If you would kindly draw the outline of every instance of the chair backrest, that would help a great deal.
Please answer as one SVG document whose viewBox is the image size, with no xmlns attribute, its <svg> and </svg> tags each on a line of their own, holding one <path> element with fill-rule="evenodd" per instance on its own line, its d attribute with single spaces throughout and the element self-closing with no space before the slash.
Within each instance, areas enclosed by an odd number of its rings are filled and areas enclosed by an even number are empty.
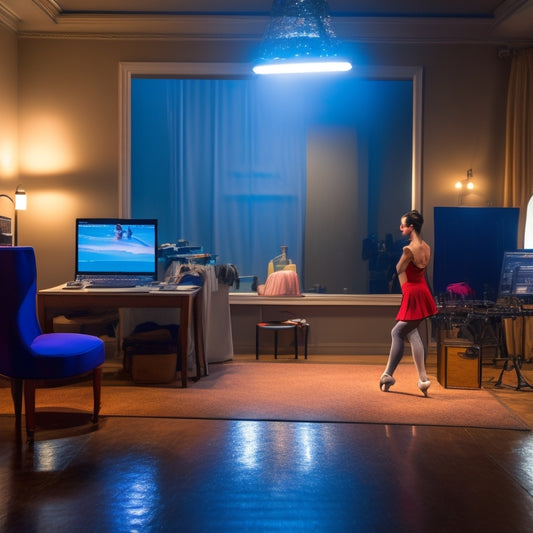
<svg viewBox="0 0 533 533">
<path fill-rule="evenodd" d="M 32 247 L 0 247 L 0 373 L 7 376 L 23 378 L 26 370 L 32 366 L 30 346 L 35 337 L 41 334 L 41 329 L 38 322 L 36 310 L 36 265 L 34 251 Z"/>
</svg>

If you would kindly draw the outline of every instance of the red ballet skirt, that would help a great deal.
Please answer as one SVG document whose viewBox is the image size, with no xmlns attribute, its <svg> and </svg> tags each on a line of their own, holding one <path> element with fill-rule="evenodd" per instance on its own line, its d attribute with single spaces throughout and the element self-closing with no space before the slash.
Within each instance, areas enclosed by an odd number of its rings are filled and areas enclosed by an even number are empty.
<svg viewBox="0 0 533 533">
<path fill-rule="evenodd" d="M 436 304 L 426 281 L 425 272 L 425 268 L 420 269 L 410 262 L 405 271 L 407 278 L 401 288 L 403 296 L 400 308 L 395 319 L 400 321 L 419 320 L 437 314 Z"/>
</svg>

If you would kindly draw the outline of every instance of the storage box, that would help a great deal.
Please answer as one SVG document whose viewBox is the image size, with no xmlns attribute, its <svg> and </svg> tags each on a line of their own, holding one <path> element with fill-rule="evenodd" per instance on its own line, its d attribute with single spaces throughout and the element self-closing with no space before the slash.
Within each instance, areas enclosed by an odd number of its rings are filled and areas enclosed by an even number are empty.
<svg viewBox="0 0 533 533">
<path fill-rule="evenodd" d="M 156 384 L 169 383 L 175 380 L 177 368 L 177 353 L 164 353 L 162 354 L 131 354 L 131 375 L 134 382 L 138 384 Z"/>
<path fill-rule="evenodd" d="M 178 368 L 178 333 L 179 329 L 177 325 L 160 326 L 154 323 L 146 323 L 138 326 L 132 335 L 125 338 L 123 342 L 124 358 L 124 369 L 129 371 L 134 382 L 140 384 L 170 383 L 175 379 Z"/>
<path fill-rule="evenodd" d="M 475 389 L 481 387 L 481 358 L 480 349 L 472 344 L 464 341 L 464 339 L 447 339 L 439 344 L 437 355 L 437 378 L 440 384 L 447 388 L 454 388 Z"/>
<path fill-rule="evenodd" d="M 101 335 L 100 338 L 104 343 L 105 352 L 106 360 L 115 359 L 119 359 L 120 355 L 120 351 L 119 340 L 115 337 L 111 337 L 107 335 Z"/>
</svg>

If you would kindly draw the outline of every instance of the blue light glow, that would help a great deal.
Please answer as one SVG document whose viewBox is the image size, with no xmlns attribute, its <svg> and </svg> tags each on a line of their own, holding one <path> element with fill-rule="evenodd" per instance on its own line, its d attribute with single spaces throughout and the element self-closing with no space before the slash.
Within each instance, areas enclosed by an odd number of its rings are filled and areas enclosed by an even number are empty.
<svg viewBox="0 0 533 533">
<path fill-rule="evenodd" d="M 309 61 L 307 62 L 285 62 L 256 65 L 253 69 L 254 73 L 259 75 L 276 74 L 297 74 L 308 73 L 331 72 L 345 72 L 351 70 L 352 66 L 348 61 Z"/>
</svg>

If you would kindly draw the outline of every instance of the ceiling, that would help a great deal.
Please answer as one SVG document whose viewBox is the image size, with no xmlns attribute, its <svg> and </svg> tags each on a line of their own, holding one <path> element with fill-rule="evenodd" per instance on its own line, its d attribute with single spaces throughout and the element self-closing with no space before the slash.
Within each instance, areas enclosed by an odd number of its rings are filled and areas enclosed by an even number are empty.
<svg viewBox="0 0 533 533">
<path fill-rule="evenodd" d="M 107 38 L 126 37 L 130 38 L 207 39 L 260 39 L 268 21 L 272 0 L 0 0 L 0 21 L 22 37 L 93 37 Z M 330 0 L 329 4 L 338 36 L 348 40 L 374 42 L 445 42 L 495 43 L 513 46 L 528 46 L 533 44 L 533 0 L 401 0 Z"/>
</svg>

